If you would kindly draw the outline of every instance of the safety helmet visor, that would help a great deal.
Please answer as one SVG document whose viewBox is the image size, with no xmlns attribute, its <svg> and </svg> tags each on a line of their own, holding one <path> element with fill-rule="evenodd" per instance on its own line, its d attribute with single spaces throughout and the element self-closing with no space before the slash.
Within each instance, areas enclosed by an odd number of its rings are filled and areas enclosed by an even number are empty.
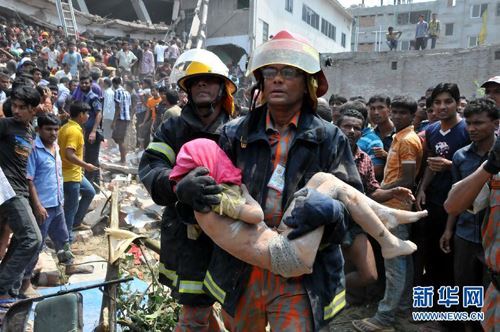
<svg viewBox="0 0 500 332">
<path fill-rule="evenodd" d="M 248 76 L 263 67 L 274 64 L 279 64 L 292 66 L 300 69 L 309 74 L 315 74 L 321 70 L 320 63 L 320 57 L 318 51 L 308 44 L 301 41 L 289 39 L 273 39 L 263 44 L 256 48 L 249 60 L 248 68 L 246 74 Z"/>
</svg>

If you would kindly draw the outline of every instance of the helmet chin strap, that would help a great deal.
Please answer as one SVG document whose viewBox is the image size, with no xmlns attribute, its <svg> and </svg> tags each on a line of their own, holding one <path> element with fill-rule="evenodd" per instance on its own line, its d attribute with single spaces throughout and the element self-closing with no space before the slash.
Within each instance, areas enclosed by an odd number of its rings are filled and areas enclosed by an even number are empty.
<svg viewBox="0 0 500 332">
<path fill-rule="evenodd" d="M 211 102 L 200 105 L 200 104 L 197 105 L 192 98 L 191 89 L 189 90 L 188 97 L 188 104 L 190 104 L 193 109 L 200 117 L 207 118 L 211 116 L 215 111 L 215 107 L 214 107 L 221 99 L 223 94 L 224 84 L 220 84 L 219 91 L 217 97 L 212 101 Z M 206 107 L 204 106 L 208 107 L 209 111 L 205 114 L 201 115 L 197 110 L 201 107 Z"/>
</svg>

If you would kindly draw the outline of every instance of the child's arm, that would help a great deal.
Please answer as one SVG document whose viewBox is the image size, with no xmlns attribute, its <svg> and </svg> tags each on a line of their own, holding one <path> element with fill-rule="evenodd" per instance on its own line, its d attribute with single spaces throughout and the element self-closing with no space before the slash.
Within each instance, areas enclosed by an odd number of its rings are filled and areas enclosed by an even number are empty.
<svg viewBox="0 0 500 332">
<path fill-rule="evenodd" d="M 242 184 L 241 187 L 243 195 L 245 199 L 245 204 L 241 206 L 239 213 L 239 219 L 247 223 L 252 224 L 257 224 L 264 220 L 264 213 L 261 207 L 258 203 L 250 194 L 248 190 L 244 184 Z"/>
</svg>

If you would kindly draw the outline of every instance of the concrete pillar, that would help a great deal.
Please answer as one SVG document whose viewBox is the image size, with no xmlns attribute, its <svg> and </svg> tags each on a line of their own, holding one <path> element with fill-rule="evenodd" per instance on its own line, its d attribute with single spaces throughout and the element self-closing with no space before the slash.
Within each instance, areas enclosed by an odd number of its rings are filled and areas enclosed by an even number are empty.
<svg viewBox="0 0 500 332">
<path fill-rule="evenodd" d="M 152 22 L 146 7 L 143 1 L 144 0 L 131 0 L 132 5 L 140 21 L 146 22 L 148 24 L 152 24 Z"/>
<path fill-rule="evenodd" d="M 88 14 L 90 13 L 87 6 L 86 5 L 85 0 L 76 0 L 77 6 L 77 7 L 81 13 L 82 12 Z"/>
<path fill-rule="evenodd" d="M 172 22 L 175 22 L 179 14 L 180 6 L 180 0 L 175 0 L 173 5 L 172 16 Z"/>
</svg>

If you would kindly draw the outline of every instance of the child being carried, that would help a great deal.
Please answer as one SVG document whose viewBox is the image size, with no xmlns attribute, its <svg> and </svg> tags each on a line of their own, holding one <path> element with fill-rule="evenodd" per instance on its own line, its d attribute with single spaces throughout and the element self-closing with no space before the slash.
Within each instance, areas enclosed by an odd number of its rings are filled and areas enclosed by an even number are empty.
<svg viewBox="0 0 500 332">
<path fill-rule="evenodd" d="M 313 272 L 312 268 L 325 226 L 319 227 L 297 238 L 302 219 L 312 215 L 330 220 L 338 219 L 342 214 L 343 206 L 337 200 L 343 203 L 355 221 L 369 234 L 374 237 L 381 246 L 384 259 L 413 253 L 418 247 L 410 241 L 403 241 L 392 234 L 387 228 L 393 228 L 400 224 L 412 223 L 426 216 L 428 211 L 413 212 L 393 209 L 379 204 L 331 174 L 319 172 L 310 179 L 304 188 L 298 191 L 287 209 L 277 230 L 269 228 L 264 222 L 264 214 L 261 207 L 249 193 L 242 181 L 241 170 L 234 166 L 222 149 L 213 141 L 207 139 L 195 139 L 182 146 L 177 157 L 176 164 L 170 174 L 171 181 L 177 183 L 189 172 L 199 167 L 205 167 L 209 175 L 219 184 L 223 186 L 220 204 L 212 206 L 212 211 L 207 213 L 194 212 L 198 225 L 188 225 L 188 237 L 195 239 L 203 231 L 220 247 L 238 259 L 286 277 L 291 277 Z"/>
</svg>

